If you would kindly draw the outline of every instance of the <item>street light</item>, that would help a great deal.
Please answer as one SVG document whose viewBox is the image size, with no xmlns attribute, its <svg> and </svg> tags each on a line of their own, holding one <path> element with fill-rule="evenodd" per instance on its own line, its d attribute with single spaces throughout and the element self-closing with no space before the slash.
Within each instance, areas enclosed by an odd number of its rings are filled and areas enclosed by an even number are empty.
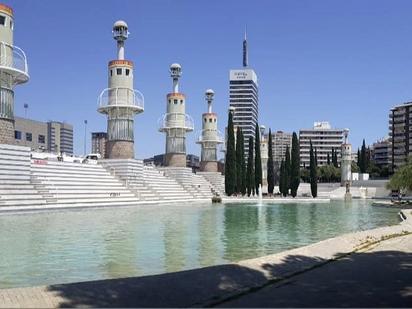
<svg viewBox="0 0 412 309">
<path fill-rule="evenodd" d="M 84 120 L 84 126 L 85 124 L 84 133 L 84 156 L 86 156 L 86 144 L 87 132 L 86 134 L 87 130 L 87 120 Z"/>
</svg>

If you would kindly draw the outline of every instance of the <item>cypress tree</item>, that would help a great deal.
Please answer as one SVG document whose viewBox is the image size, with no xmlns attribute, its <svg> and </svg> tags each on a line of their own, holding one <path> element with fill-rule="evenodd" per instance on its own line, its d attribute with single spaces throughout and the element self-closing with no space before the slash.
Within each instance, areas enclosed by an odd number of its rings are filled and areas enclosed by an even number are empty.
<svg viewBox="0 0 412 309">
<path fill-rule="evenodd" d="M 365 141 L 363 138 L 363 141 L 360 154 L 360 162 L 359 166 L 361 174 L 366 172 L 366 150 Z"/>
<path fill-rule="evenodd" d="M 331 154 L 327 153 L 327 165 L 330 165 L 331 163 L 330 159 L 330 155 Z"/>
<path fill-rule="evenodd" d="M 226 154 L 225 163 L 225 192 L 229 197 L 235 193 L 236 185 L 236 163 L 235 144 L 234 131 L 233 120 L 233 116 L 231 112 L 229 112 L 228 119 L 228 134 Z"/>
<path fill-rule="evenodd" d="M 315 158 L 314 152 L 313 151 L 312 142 L 310 142 L 310 177 L 311 193 L 313 198 L 317 197 L 317 164 Z"/>
<path fill-rule="evenodd" d="M 255 180 L 254 171 L 254 165 L 253 146 L 253 137 L 249 137 L 249 145 L 248 154 L 247 173 L 247 195 L 249 196 L 254 193 L 255 189 L 254 178 Z"/>
<path fill-rule="evenodd" d="M 361 157 L 360 153 L 360 149 L 358 147 L 357 152 L 357 165 L 360 169 L 360 157 Z"/>
<path fill-rule="evenodd" d="M 293 132 L 292 139 L 291 163 L 291 193 L 292 197 L 296 197 L 298 189 L 300 182 L 300 165 L 299 144 L 299 140 L 298 140 L 296 132 Z"/>
<path fill-rule="evenodd" d="M 315 165 L 318 166 L 318 161 L 317 152 L 317 148 L 315 148 L 314 161 L 315 159 Z"/>
<path fill-rule="evenodd" d="M 247 191 L 246 189 L 247 181 L 246 160 L 245 162 L 245 160 L 244 147 L 242 147 L 241 158 L 241 162 L 242 176 L 242 182 L 241 191 L 242 195 L 245 195 Z M 240 130 L 241 132 L 240 136 L 241 138 L 241 144 L 244 145 L 244 135 L 242 130 Z"/>
<path fill-rule="evenodd" d="M 334 156 L 335 154 L 334 163 L 334 167 L 338 168 L 339 167 L 338 162 L 338 152 L 335 150 Z"/>
<path fill-rule="evenodd" d="M 274 164 L 273 159 L 272 142 L 272 138 L 271 129 L 269 129 L 268 149 L 268 155 L 267 174 L 268 192 L 271 196 L 273 194 L 275 182 Z"/>
<path fill-rule="evenodd" d="M 236 189 L 236 193 L 241 193 L 242 191 L 243 174 L 242 165 L 242 160 L 243 158 L 244 161 L 244 157 L 242 158 L 243 153 L 244 146 L 242 142 L 241 134 L 242 134 L 241 128 L 240 127 L 237 131 L 236 142 Z"/>
<path fill-rule="evenodd" d="M 260 140 L 260 132 L 259 128 L 258 123 L 256 123 L 255 136 L 255 184 L 256 194 L 259 194 L 259 187 L 262 183 L 262 165 L 261 161 Z"/>
<path fill-rule="evenodd" d="M 290 177 L 291 173 L 290 168 L 291 170 L 290 153 L 289 148 L 287 145 L 285 157 L 284 177 L 284 196 L 288 195 L 290 187 Z"/>
</svg>

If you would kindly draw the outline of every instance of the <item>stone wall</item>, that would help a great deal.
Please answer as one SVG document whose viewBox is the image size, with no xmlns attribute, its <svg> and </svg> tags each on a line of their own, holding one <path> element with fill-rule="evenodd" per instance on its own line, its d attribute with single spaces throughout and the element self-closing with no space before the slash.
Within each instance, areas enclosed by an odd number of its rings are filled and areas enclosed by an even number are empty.
<svg viewBox="0 0 412 309">
<path fill-rule="evenodd" d="M 218 172 L 218 162 L 214 161 L 201 161 L 200 164 L 200 171 L 205 172 Z"/>
<path fill-rule="evenodd" d="M 11 145 L 14 144 L 14 122 L 13 120 L 5 119 L 0 119 L 0 144 L 7 144 Z"/>
<path fill-rule="evenodd" d="M 165 154 L 164 164 L 165 166 L 176 167 L 186 167 L 186 154 L 176 153 L 169 153 Z"/>
<path fill-rule="evenodd" d="M 133 159 L 134 157 L 134 143 L 130 141 L 108 141 L 106 145 L 106 155 L 108 159 Z"/>
</svg>

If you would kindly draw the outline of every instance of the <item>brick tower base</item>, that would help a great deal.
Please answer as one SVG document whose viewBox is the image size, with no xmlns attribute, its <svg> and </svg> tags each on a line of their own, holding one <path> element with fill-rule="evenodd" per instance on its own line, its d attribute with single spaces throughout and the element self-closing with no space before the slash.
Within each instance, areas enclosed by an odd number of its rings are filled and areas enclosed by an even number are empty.
<svg viewBox="0 0 412 309">
<path fill-rule="evenodd" d="M 106 158 L 111 159 L 134 159 L 134 143 L 130 141 L 108 141 L 106 145 Z"/>
<path fill-rule="evenodd" d="M 165 154 L 164 160 L 164 164 L 165 166 L 174 167 L 186 167 L 186 156 L 185 154 L 177 153 L 167 153 L 169 154 Z"/>
<path fill-rule="evenodd" d="M 218 172 L 218 162 L 214 161 L 201 161 L 200 164 L 200 171 L 205 172 Z"/>
<path fill-rule="evenodd" d="M 9 119 L 0 119 L 0 144 L 14 144 L 14 121 Z"/>
</svg>

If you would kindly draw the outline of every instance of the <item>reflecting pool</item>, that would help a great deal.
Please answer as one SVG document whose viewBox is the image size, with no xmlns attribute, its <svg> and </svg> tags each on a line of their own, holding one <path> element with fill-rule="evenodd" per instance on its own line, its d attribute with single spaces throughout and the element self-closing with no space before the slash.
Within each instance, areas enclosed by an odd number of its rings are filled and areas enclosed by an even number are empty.
<svg viewBox="0 0 412 309">
<path fill-rule="evenodd" d="M 356 200 L 350 203 L 339 202 L 323 203 L 266 204 L 261 205 L 241 203 L 220 204 L 202 203 L 193 204 L 127 207 L 38 212 L 34 213 L 0 215 L 0 288 L 28 286 L 155 274 L 218 264 L 266 255 L 305 245 L 348 232 L 363 230 L 381 226 L 397 224 L 399 220 L 396 209 L 373 207 L 366 201 Z"/>
</svg>

